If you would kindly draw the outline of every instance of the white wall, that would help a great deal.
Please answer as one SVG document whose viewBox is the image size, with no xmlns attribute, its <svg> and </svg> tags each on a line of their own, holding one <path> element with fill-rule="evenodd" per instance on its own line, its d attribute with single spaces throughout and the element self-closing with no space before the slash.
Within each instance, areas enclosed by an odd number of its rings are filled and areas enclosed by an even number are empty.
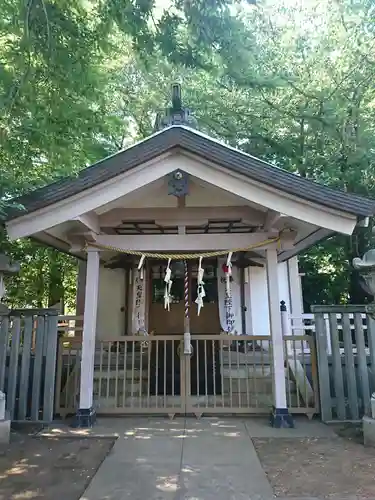
<svg viewBox="0 0 375 500">
<path fill-rule="evenodd" d="M 290 311 L 290 296 L 289 281 L 288 266 L 287 261 L 278 264 L 279 291 L 279 301 L 285 301 L 287 309 L 287 311 Z"/>
<path fill-rule="evenodd" d="M 252 321 L 252 332 L 246 332 L 255 335 L 269 335 L 269 324 L 268 299 L 266 273 L 266 268 L 250 267 L 250 278 L 249 282 L 250 288 L 250 305 Z"/>
<path fill-rule="evenodd" d="M 158 208 L 163 207 L 172 208 L 176 208 L 176 199 L 172 196 L 168 195 L 168 181 L 165 177 L 147 185 L 119 199 L 115 202 L 115 206 L 121 206 L 133 208 L 152 207 Z M 204 182 L 196 178 L 190 177 L 189 182 L 189 195 L 186 199 L 186 206 L 191 207 L 237 206 L 243 204 L 243 199 L 241 202 L 237 196 L 215 186 Z"/>
<path fill-rule="evenodd" d="M 255 335 L 269 335 L 269 320 L 268 297 L 267 285 L 266 268 L 250 267 L 249 278 L 249 285 L 246 285 L 248 314 L 251 314 L 251 323 L 247 320 L 247 333 Z M 284 299 L 288 312 L 290 309 L 290 303 L 289 280 L 287 263 L 283 262 L 278 264 L 279 284 L 279 295 L 280 301 Z M 249 322 L 251 326 L 249 327 Z"/>
<path fill-rule="evenodd" d="M 97 324 L 97 338 L 105 339 L 124 335 L 125 327 L 125 313 L 121 310 L 125 305 L 126 300 L 125 293 L 125 271 L 121 269 L 111 270 L 100 267 Z M 249 283 L 245 283 L 245 303 L 247 308 L 246 317 L 246 333 L 251 335 L 269 335 L 269 327 L 268 296 L 267 289 L 266 268 L 249 267 Z M 280 300 L 285 300 L 288 312 L 291 311 L 289 283 L 294 286 L 288 273 L 288 266 L 287 262 L 279 263 L 279 294 Z M 295 297 L 300 292 L 299 283 L 298 284 L 298 292 L 294 292 Z"/>
<path fill-rule="evenodd" d="M 290 310 L 294 316 L 301 316 L 303 312 L 303 293 L 302 288 L 301 277 L 299 274 L 298 257 L 293 257 L 287 261 L 289 273 L 290 293 L 291 305 Z"/>
<path fill-rule="evenodd" d="M 99 284 L 98 310 L 97 315 L 97 339 L 105 339 L 124 335 L 125 327 L 125 313 L 121 310 L 125 305 L 125 272 L 122 268 L 113 270 L 100 267 Z"/>
</svg>

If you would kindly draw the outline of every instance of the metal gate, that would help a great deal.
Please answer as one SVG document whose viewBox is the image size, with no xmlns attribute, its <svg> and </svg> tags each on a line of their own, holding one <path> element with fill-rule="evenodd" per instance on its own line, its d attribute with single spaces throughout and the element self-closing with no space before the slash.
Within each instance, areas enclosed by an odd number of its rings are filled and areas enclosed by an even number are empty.
<svg viewBox="0 0 375 500">
<path fill-rule="evenodd" d="M 192 355 L 183 355 L 183 335 L 127 336 L 98 342 L 95 354 L 94 385 L 94 399 L 98 414 L 167 414 L 171 416 L 179 414 L 262 414 L 268 413 L 273 402 L 272 363 L 272 344 L 270 336 L 251 336 L 211 335 L 191 335 Z M 61 338 L 59 347 L 55 412 L 63 416 L 76 411 L 78 401 L 81 345 L 80 340 Z M 286 374 L 288 406 L 298 413 L 315 413 L 315 398 L 312 402 L 306 387 L 291 376 L 292 370 L 286 366 Z M 293 337 L 293 343 L 308 344 L 308 335 L 297 340 Z M 298 359 L 307 359 L 307 351 L 298 355 Z M 290 336 L 285 342 L 285 349 L 291 340 Z"/>
</svg>

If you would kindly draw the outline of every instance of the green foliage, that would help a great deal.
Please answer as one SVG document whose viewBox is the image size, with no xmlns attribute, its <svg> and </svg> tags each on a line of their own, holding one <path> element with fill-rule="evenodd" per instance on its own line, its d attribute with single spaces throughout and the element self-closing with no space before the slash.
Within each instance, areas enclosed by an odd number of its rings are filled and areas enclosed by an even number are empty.
<svg viewBox="0 0 375 500">
<path fill-rule="evenodd" d="M 61 301 L 68 311 L 75 311 L 75 293 L 77 269 L 76 259 L 51 248 L 47 248 L 33 241 L 23 240 L 12 244 L 6 241 L 2 234 L 2 250 L 14 260 L 21 262 L 20 274 L 6 277 L 7 299 L 8 306 L 14 308 L 45 308 L 56 304 Z"/>
<path fill-rule="evenodd" d="M 374 3 L 370 0 L 316 0 L 301 3 L 288 0 L 239 1 L 219 0 L 104 0 L 99 3 L 76 0 L 0 0 L 0 210 L 4 210 L 10 197 L 62 176 L 73 174 L 90 163 L 151 133 L 156 113 L 168 103 L 171 81 L 182 82 L 184 102 L 192 108 L 202 129 L 213 136 L 298 174 L 334 187 L 375 196 L 375 112 Z M 353 256 L 362 254 L 372 243 L 372 232 L 363 230 L 351 238 L 337 237 L 319 245 L 302 258 L 307 303 L 358 301 L 366 300 L 349 265 Z M 29 242 L 10 244 L 2 237 L 2 248 L 22 262 L 22 275 L 9 283 L 9 299 L 13 305 L 46 305 L 66 291 L 64 300 L 73 303 L 74 263 L 71 258 Z"/>
</svg>

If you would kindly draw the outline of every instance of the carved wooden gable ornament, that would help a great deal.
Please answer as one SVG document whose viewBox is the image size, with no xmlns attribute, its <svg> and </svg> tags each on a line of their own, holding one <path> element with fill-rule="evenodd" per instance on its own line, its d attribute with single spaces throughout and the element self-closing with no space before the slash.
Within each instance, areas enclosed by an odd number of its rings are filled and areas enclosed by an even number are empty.
<svg viewBox="0 0 375 500">
<path fill-rule="evenodd" d="M 181 197 L 185 196 L 189 194 L 189 174 L 183 171 L 178 169 L 168 174 L 168 194 L 173 195 L 177 197 Z"/>
</svg>

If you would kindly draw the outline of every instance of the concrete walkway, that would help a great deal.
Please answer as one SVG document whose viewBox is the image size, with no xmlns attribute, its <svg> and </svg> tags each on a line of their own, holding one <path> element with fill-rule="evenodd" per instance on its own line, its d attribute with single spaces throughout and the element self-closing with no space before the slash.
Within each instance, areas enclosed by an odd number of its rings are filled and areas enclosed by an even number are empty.
<svg viewBox="0 0 375 500">
<path fill-rule="evenodd" d="M 274 498 L 272 489 L 258 459 L 251 437 L 316 437 L 333 436 L 332 430 L 319 423 L 303 420 L 294 430 L 284 429 L 278 430 L 270 428 L 264 419 L 238 419 L 204 418 L 199 421 L 193 418 L 178 418 L 172 421 L 162 418 L 135 418 L 101 420 L 94 430 L 96 435 L 108 435 L 116 433 L 118 438 L 112 450 L 102 464 L 81 500 L 238 500 L 270 500 Z"/>
</svg>

